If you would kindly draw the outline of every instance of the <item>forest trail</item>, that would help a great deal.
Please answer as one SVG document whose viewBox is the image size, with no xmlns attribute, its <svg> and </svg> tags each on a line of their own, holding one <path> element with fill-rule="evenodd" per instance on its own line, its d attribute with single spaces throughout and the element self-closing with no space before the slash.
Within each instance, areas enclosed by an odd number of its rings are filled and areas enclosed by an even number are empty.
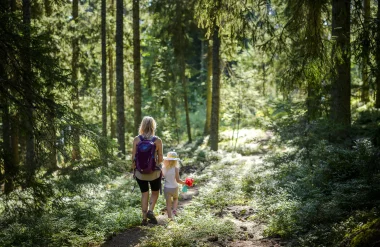
<svg viewBox="0 0 380 247">
<path fill-rule="evenodd" d="M 256 212 L 253 208 L 246 206 L 232 206 L 227 208 L 221 217 L 223 217 L 227 214 L 231 213 L 234 217 L 233 221 L 236 227 L 237 235 L 236 233 L 237 238 L 226 241 L 221 241 L 216 237 L 207 238 L 209 246 L 218 246 L 241 247 L 271 247 L 284 246 L 284 243 L 279 240 L 281 239 L 275 239 L 263 238 L 262 234 L 264 226 L 262 223 L 258 222 L 247 221 L 248 217 Z M 102 245 L 102 247 L 139 247 L 141 241 L 147 236 L 147 228 L 155 227 L 155 225 L 150 224 L 146 227 L 134 227 L 126 230 L 114 236 Z M 201 187 L 197 186 L 189 188 L 185 195 L 186 196 L 179 201 L 179 214 L 181 213 L 182 209 L 192 202 L 193 196 L 197 196 Z M 166 211 L 157 216 L 158 224 L 163 226 L 168 225 L 167 220 L 167 216 Z"/>
<path fill-rule="evenodd" d="M 263 232 L 265 227 L 264 223 L 257 220 L 252 220 L 252 216 L 258 213 L 254 206 L 244 205 L 228 205 L 220 212 L 215 213 L 215 216 L 232 221 L 236 229 L 234 237 L 225 239 L 219 238 L 216 236 L 211 236 L 205 239 L 205 246 L 218 246 L 241 247 L 246 247 L 250 246 L 257 247 L 274 247 L 285 246 L 287 243 L 278 238 L 263 238 Z M 147 238 L 148 229 L 155 226 L 150 223 L 147 227 L 136 227 L 128 229 L 114 236 L 102 245 L 102 247 L 124 247 L 129 246 L 134 247 L 138 247 L 142 241 Z M 245 174 L 252 171 L 255 167 L 259 167 L 263 164 L 264 152 L 255 154 L 236 157 L 236 163 L 227 169 L 237 169 L 239 176 L 235 180 L 241 180 Z M 202 189 L 206 189 L 207 184 L 201 183 L 193 187 L 189 188 L 188 192 L 180 197 L 179 206 L 179 214 L 181 214 L 182 210 L 193 202 Z M 168 224 L 166 211 L 157 216 L 158 221 L 158 225 L 169 227 L 172 223 Z M 209 181 L 209 183 L 214 183 L 220 179 L 221 174 L 216 174 L 213 181 Z M 256 140 L 251 144 L 259 144 L 261 140 Z"/>
<path fill-rule="evenodd" d="M 148 224 L 148 227 L 134 227 L 126 230 L 114 236 L 109 240 L 102 245 L 102 247 L 136 247 L 140 246 L 141 240 L 146 237 L 147 233 L 146 229 L 150 227 L 156 227 L 152 224 Z M 179 200 L 178 207 L 178 213 L 180 214 L 182 209 L 191 202 L 193 197 L 199 194 L 199 189 L 198 185 L 193 187 L 190 187 L 186 193 L 185 197 Z M 159 225 L 164 225 L 162 226 L 168 225 L 167 216 L 166 210 L 160 213 L 160 215 L 156 215 L 157 220 Z M 159 195 L 162 196 L 164 195 Z"/>
</svg>

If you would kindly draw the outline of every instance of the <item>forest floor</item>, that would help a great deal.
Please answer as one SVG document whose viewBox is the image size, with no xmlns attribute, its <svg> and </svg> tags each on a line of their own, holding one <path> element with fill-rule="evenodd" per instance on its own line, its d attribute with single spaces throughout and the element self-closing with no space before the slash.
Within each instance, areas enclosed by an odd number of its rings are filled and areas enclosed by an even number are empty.
<svg viewBox="0 0 380 247">
<path fill-rule="evenodd" d="M 225 219 L 231 221 L 235 227 L 235 234 L 231 237 L 225 237 L 212 235 L 203 239 L 202 246 L 219 246 L 242 247 L 254 246 L 261 247 L 275 247 L 284 246 L 288 243 L 279 238 L 267 238 L 263 237 L 263 232 L 266 226 L 265 223 L 254 217 L 258 211 L 247 200 L 239 204 L 229 203 L 227 199 L 227 204 L 221 211 L 217 212 L 210 207 L 210 211 L 216 216 L 221 219 Z M 148 231 L 153 228 L 158 226 L 150 224 L 146 227 L 135 227 L 128 229 L 113 236 L 102 245 L 102 247 L 124 247 L 128 246 L 139 247 L 149 237 Z M 234 155 L 229 157 L 235 157 L 229 170 L 236 169 L 241 177 L 235 180 L 241 180 L 243 176 L 256 167 L 263 165 L 264 152 L 259 152 L 252 155 L 238 156 Z M 200 183 L 195 186 L 190 188 L 185 194 L 181 194 L 180 198 L 178 211 L 180 216 L 184 209 L 196 201 L 199 194 L 210 185 L 213 181 Z M 170 230 L 170 225 L 175 222 L 168 223 L 166 210 L 161 210 L 160 215 L 156 215 L 158 220 L 158 225 Z M 214 168 L 213 176 L 215 180 L 224 179 L 225 174 Z M 262 148 L 262 140 L 268 140 L 268 136 L 263 137 L 250 143 L 254 145 L 258 144 Z"/>
</svg>

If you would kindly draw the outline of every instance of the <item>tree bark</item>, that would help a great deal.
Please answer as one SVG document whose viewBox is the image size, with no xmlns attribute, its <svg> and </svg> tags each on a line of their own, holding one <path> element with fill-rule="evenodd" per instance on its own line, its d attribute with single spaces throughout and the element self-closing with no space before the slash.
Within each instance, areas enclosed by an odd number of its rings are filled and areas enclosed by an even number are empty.
<svg viewBox="0 0 380 247">
<path fill-rule="evenodd" d="M 186 67 L 184 50 L 186 49 L 185 40 L 185 33 L 183 29 L 183 10 L 182 6 L 183 2 L 181 1 L 177 1 L 176 8 L 176 22 L 178 23 L 176 33 L 173 35 L 177 35 L 177 37 L 174 37 L 175 48 L 175 52 L 177 56 L 179 63 L 179 73 L 183 91 L 184 104 L 186 120 L 187 133 L 188 137 L 188 142 L 190 143 L 192 142 L 191 131 L 189 111 L 188 97 L 187 92 L 187 81 L 185 73 L 186 71 Z"/>
<path fill-rule="evenodd" d="M 307 35 L 307 39 L 308 41 L 306 45 L 306 49 L 312 51 L 310 55 L 312 59 L 317 55 L 318 51 L 318 46 L 320 45 L 321 39 L 322 33 L 321 35 L 322 21 L 321 17 L 322 13 L 322 3 L 319 1 L 309 1 L 307 6 L 308 10 L 307 17 L 308 18 L 306 31 Z M 320 110 L 320 102 L 318 92 L 318 88 L 317 84 L 320 82 L 314 82 L 311 78 L 307 83 L 307 97 L 306 101 L 307 111 L 307 119 L 309 122 L 316 119 L 318 117 Z"/>
<path fill-rule="evenodd" d="M 190 123 L 189 110 L 188 102 L 187 89 L 187 80 L 185 75 L 185 71 L 186 67 L 185 68 L 185 63 L 183 55 L 183 51 L 182 53 L 182 57 L 180 63 L 180 70 L 181 76 L 180 76 L 182 84 L 183 89 L 184 103 L 186 119 L 187 132 L 188 138 L 188 143 L 190 143 L 192 142 L 191 131 Z"/>
<path fill-rule="evenodd" d="M 109 31 L 109 37 L 113 38 L 109 38 L 108 51 L 108 59 L 109 87 L 109 105 L 108 107 L 110 119 L 111 138 L 116 138 L 116 124 L 114 120 L 114 118 L 113 109 L 116 104 L 115 98 L 114 79 L 115 68 L 114 67 L 114 50 L 113 46 L 115 41 L 114 29 L 113 26 L 110 26 Z M 115 16 L 114 5 L 114 0 L 111 0 L 110 9 L 110 15 L 112 19 Z"/>
<path fill-rule="evenodd" d="M 362 62 L 362 79 L 363 83 L 362 88 L 361 101 L 365 103 L 369 102 L 369 75 L 368 71 L 369 53 L 369 48 L 370 44 L 369 37 L 369 25 L 371 16 L 370 7 L 370 0 L 364 0 L 364 29 L 362 53 L 363 53 Z"/>
<path fill-rule="evenodd" d="M 24 117 L 26 145 L 25 165 L 27 169 L 26 186 L 29 186 L 33 181 L 36 168 L 35 159 L 35 141 L 33 128 L 34 124 L 33 107 L 33 83 L 31 73 L 30 49 L 31 37 L 31 4 L 30 0 L 23 0 L 23 12 L 24 34 L 24 44 L 23 61 L 24 73 L 23 77 L 24 83 L 25 111 Z"/>
<path fill-rule="evenodd" d="M 124 83 L 123 52 L 123 0 L 116 0 L 116 87 L 117 109 L 117 133 L 119 148 L 121 154 L 125 155 L 125 128 L 124 123 L 125 125 L 124 106 Z"/>
<path fill-rule="evenodd" d="M 10 10 L 11 12 L 15 12 L 16 10 L 16 0 L 9 0 L 10 4 Z"/>
<path fill-rule="evenodd" d="M 218 146 L 219 124 L 219 118 L 220 96 L 220 53 L 219 55 L 220 48 L 220 44 L 219 29 L 214 20 L 213 41 L 213 59 L 212 64 L 213 68 L 212 91 L 212 104 L 211 119 L 210 140 L 210 144 L 211 150 L 216 151 L 218 150 Z"/>
<path fill-rule="evenodd" d="M 375 74 L 376 72 L 376 97 L 375 106 L 376 108 L 380 108 L 380 1 L 378 1 L 377 20 L 377 26 L 376 45 L 376 55 L 375 53 L 376 59 L 376 63 L 377 61 L 376 67 L 377 65 L 376 69 Z"/>
<path fill-rule="evenodd" d="M 1 95 L 2 123 L 3 151 L 2 153 L 4 165 L 4 174 L 3 178 L 0 170 L 0 178 L 1 176 L 0 183 L 2 183 L 5 179 L 4 186 L 4 194 L 8 194 L 13 191 L 13 174 L 14 166 L 13 162 L 14 160 L 12 156 L 11 139 L 11 129 L 9 107 L 9 103 L 8 99 L 6 95 Z M 0 73 L 1 77 L 6 78 L 5 70 L 2 64 L 0 64 Z M 5 89 L 6 91 L 9 89 Z"/>
<path fill-rule="evenodd" d="M 52 13 L 52 11 L 51 0 L 44 0 L 45 14 L 47 17 L 50 17 Z"/>
<path fill-rule="evenodd" d="M 208 41 L 207 56 L 207 75 L 206 84 L 207 90 L 206 95 L 207 93 L 206 108 L 206 117 L 204 133 L 205 135 L 209 135 L 210 133 L 211 116 L 212 96 L 212 80 L 211 82 L 213 70 L 212 69 L 212 63 L 213 59 L 212 54 L 212 44 L 211 40 Z"/>
<path fill-rule="evenodd" d="M 115 95 L 114 90 L 114 68 L 113 53 L 113 49 L 111 48 L 108 49 L 109 65 L 109 105 L 108 107 L 110 119 L 111 138 L 116 138 L 116 127 L 114 119 L 113 109 L 115 101 L 114 98 Z"/>
<path fill-rule="evenodd" d="M 11 141 L 12 151 L 13 163 L 17 170 L 20 160 L 19 151 L 19 116 L 17 112 L 16 115 L 12 116 L 11 127 Z"/>
<path fill-rule="evenodd" d="M 350 71 L 350 1 L 342 0 L 332 0 L 332 36 L 335 40 L 332 51 L 332 57 L 334 64 L 334 74 L 332 82 L 331 99 L 330 119 L 341 128 L 341 136 L 343 137 L 347 135 L 351 122 L 350 99 L 351 89 L 350 78 L 351 80 Z"/>
<path fill-rule="evenodd" d="M 73 87 L 72 97 L 73 105 L 73 109 L 78 115 L 79 111 L 79 93 L 78 70 L 79 48 L 79 41 L 77 37 L 78 32 L 76 27 L 74 29 L 74 36 L 72 42 L 72 62 L 71 60 L 72 77 L 71 79 Z M 73 136 L 72 159 L 74 161 L 80 159 L 80 145 L 79 126 L 73 126 L 72 129 Z M 75 26 L 78 22 L 79 0 L 72 0 L 72 15 Z"/>
<path fill-rule="evenodd" d="M 141 57 L 140 50 L 140 28 L 139 21 L 140 23 L 139 6 L 139 0 L 133 0 L 133 52 L 134 74 L 134 127 L 133 134 L 137 135 L 140 123 L 142 119 L 141 114 L 141 66 L 140 55 Z"/>
<path fill-rule="evenodd" d="M 106 0 L 102 0 L 101 3 L 101 39 L 102 61 L 101 72 L 102 74 L 102 136 L 107 137 L 107 65 L 106 38 Z"/>
<path fill-rule="evenodd" d="M 48 127 L 47 134 L 48 138 L 46 143 L 48 151 L 48 162 L 47 166 L 50 171 L 53 171 L 57 169 L 57 151 L 56 142 L 57 140 L 55 123 L 56 114 L 55 110 L 54 97 L 53 92 L 52 94 L 53 85 L 47 87 L 48 94 L 48 98 L 52 103 L 49 107 L 49 111 L 46 116 L 47 120 Z M 52 13 L 52 10 L 51 1 L 47 0 L 44 0 L 45 13 L 46 17 L 50 17 Z M 51 27 L 47 27 L 49 31 L 50 29 L 51 31 Z"/>
</svg>

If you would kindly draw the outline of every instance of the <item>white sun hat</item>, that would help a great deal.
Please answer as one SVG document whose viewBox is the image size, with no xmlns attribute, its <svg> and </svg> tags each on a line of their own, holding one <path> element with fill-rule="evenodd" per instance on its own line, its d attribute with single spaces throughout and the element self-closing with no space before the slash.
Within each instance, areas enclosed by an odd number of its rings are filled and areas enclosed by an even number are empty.
<svg viewBox="0 0 380 247">
<path fill-rule="evenodd" d="M 176 152 L 172 151 L 167 153 L 167 157 L 164 157 L 164 160 L 181 160 L 178 158 L 178 154 Z"/>
</svg>

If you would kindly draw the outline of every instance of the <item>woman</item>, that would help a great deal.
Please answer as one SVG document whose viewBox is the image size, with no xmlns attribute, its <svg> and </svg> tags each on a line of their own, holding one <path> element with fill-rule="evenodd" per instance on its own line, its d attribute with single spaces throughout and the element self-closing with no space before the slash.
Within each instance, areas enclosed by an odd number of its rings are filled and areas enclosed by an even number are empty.
<svg viewBox="0 0 380 247">
<path fill-rule="evenodd" d="M 157 224 L 157 220 L 155 216 L 153 211 L 159 195 L 159 191 L 161 187 L 161 170 L 158 166 L 163 160 L 163 147 L 161 139 L 155 136 L 156 124 L 155 120 L 151 117 L 145 116 L 142 121 L 139 128 L 139 136 L 135 137 L 133 142 L 132 157 L 132 167 L 134 171 L 134 175 L 139 186 L 140 190 L 142 194 L 141 200 L 142 214 L 143 216 L 142 225 L 147 225 L 148 221 L 153 224 Z M 135 158 L 136 160 L 137 145 L 143 140 L 152 140 L 156 147 L 155 156 L 157 168 L 151 173 L 145 174 L 136 169 L 136 165 Z M 149 184 L 151 189 L 150 203 L 148 209 L 149 193 Z"/>
</svg>

